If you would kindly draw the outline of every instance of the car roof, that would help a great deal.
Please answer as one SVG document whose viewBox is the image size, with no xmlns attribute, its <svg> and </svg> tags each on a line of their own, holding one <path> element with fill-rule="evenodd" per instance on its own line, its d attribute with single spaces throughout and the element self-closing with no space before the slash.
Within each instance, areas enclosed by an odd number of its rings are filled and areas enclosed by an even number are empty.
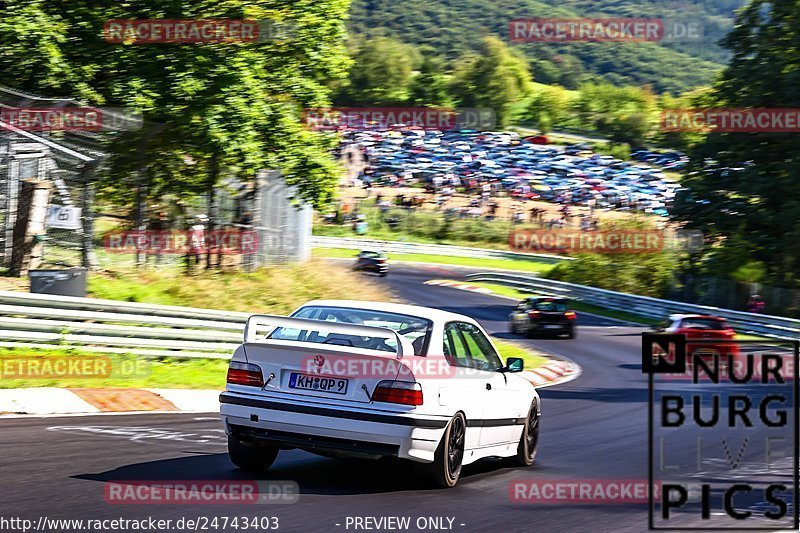
<svg viewBox="0 0 800 533">
<path fill-rule="evenodd" d="M 315 306 L 342 307 L 345 308 L 382 311 L 429 319 L 435 322 L 443 322 L 457 320 L 472 323 L 476 323 L 472 318 L 462 315 L 434 308 L 404 304 L 384 302 L 349 300 L 312 300 L 300 307 Z"/>
<path fill-rule="evenodd" d="M 559 296 L 534 295 L 536 296 L 530 296 L 525 298 L 525 300 L 550 300 L 554 301 L 561 300 L 565 301 L 569 298 Z"/>
<path fill-rule="evenodd" d="M 701 318 L 706 319 L 710 319 L 722 321 L 726 320 L 722 317 L 712 315 L 700 314 L 671 314 L 668 318 L 672 320 L 692 319 Z"/>
</svg>

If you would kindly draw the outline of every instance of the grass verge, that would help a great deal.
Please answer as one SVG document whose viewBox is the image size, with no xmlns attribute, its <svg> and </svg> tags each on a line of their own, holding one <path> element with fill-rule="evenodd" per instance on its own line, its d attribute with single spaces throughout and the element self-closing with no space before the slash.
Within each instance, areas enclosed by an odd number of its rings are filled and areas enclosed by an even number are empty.
<svg viewBox="0 0 800 533">
<path fill-rule="evenodd" d="M 457 266 L 466 266 L 478 268 L 515 270 L 523 272 L 529 272 L 543 274 L 554 268 L 555 264 L 545 263 L 529 260 L 473 258 L 426 254 L 403 254 L 393 253 L 389 255 L 389 261 L 412 261 L 428 263 L 434 263 Z M 312 255 L 317 258 L 355 258 L 359 251 L 347 249 L 327 248 L 315 248 Z"/>
<path fill-rule="evenodd" d="M 524 359 L 524 369 L 529 370 L 533 369 L 548 363 L 550 359 L 540 354 L 528 347 L 511 342 L 498 340 L 493 338 L 492 342 L 496 347 L 504 364 L 509 357 L 518 357 Z"/>
<path fill-rule="evenodd" d="M 52 350 L 13 348 L 0 348 L 0 359 L 2 366 L 0 377 L 0 389 L 38 387 L 81 388 L 172 388 L 195 389 L 223 389 L 228 364 L 227 360 L 213 359 L 148 358 L 133 355 L 103 354 L 82 351 L 78 348 L 71 350 L 56 349 Z M 78 363 L 77 368 L 64 372 L 63 367 L 70 361 Z"/>
<path fill-rule="evenodd" d="M 96 273 L 89 277 L 88 290 L 90 296 L 115 300 L 195 307 L 256 313 L 287 314 L 308 301 L 315 299 L 346 299 L 384 301 L 392 298 L 385 289 L 363 276 L 341 269 L 331 269 L 329 263 L 319 259 L 296 265 L 280 266 L 262 269 L 252 273 L 211 271 L 189 276 L 170 270 L 131 271 Z"/>
</svg>

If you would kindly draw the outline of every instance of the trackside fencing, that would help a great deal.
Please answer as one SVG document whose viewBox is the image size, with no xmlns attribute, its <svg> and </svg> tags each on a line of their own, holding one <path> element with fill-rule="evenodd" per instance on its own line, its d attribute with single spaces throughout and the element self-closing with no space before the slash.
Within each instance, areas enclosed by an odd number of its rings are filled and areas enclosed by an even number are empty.
<svg viewBox="0 0 800 533">
<path fill-rule="evenodd" d="M 67 349 L 79 347 L 83 351 L 110 353 L 126 353 L 143 356 L 172 357 L 229 358 L 241 341 L 248 313 L 149 304 L 108 300 L 0 291 L 0 346 L 33 349 Z M 624 311 L 650 318 L 662 318 L 671 313 L 706 313 L 725 317 L 738 331 L 784 338 L 800 338 L 800 320 L 742 312 L 634 295 L 529 276 L 494 272 L 468 275 L 468 280 L 498 283 L 535 293 L 561 296 L 584 301 L 610 309 Z"/>
<path fill-rule="evenodd" d="M 235 348 L 241 343 L 244 325 L 249 314 L 233 312 L 96 299 L 0 291 L 0 346 L 34 349 L 66 349 L 79 347 L 83 351 L 110 353 L 125 353 L 145 356 L 166 357 L 230 358 Z"/>
<path fill-rule="evenodd" d="M 657 319 L 664 318 L 673 313 L 689 313 L 710 314 L 724 317 L 737 331 L 769 336 L 795 339 L 800 338 L 800 320 L 783 317 L 750 313 L 630 294 L 524 275 L 507 274 L 496 272 L 487 272 L 468 275 L 468 280 L 498 283 L 524 291 L 552 296 L 559 296 L 583 301 L 609 309 L 627 312 L 649 318 Z"/>
</svg>

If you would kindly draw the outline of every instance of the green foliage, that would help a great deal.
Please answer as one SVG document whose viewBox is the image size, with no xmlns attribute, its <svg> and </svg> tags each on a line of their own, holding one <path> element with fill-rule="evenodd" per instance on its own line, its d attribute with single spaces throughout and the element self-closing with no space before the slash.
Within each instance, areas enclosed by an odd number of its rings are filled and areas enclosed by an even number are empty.
<svg viewBox="0 0 800 533">
<path fill-rule="evenodd" d="M 407 101 L 412 82 L 412 72 L 414 65 L 413 47 L 396 40 L 380 36 L 358 40 L 353 46 L 353 63 L 349 76 L 349 84 L 336 99 L 342 103 L 353 105 L 396 105 Z"/>
<path fill-rule="evenodd" d="M 646 89 L 631 87 L 615 87 L 608 84 L 586 84 L 579 89 L 579 96 L 573 108 L 583 123 L 592 125 L 593 129 L 606 135 L 613 141 L 641 145 L 656 119 L 655 97 Z"/>
<path fill-rule="evenodd" d="M 571 108 L 574 104 L 570 92 L 555 86 L 544 86 L 537 91 L 531 99 L 523 118 L 530 121 L 538 127 L 543 133 L 547 133 L 556 126 L 564 127 L 572 116 Z"/>
<path fill-rule="evenodd" d="M 435 106 L 448 107 L 452 105 L 452 99 L 449 93 L 448 81 L 448 77 L 445 73 L 445 63 L 443 59 L 437 56 L 425 55 L 419 72 L 413 78 L 409 92 L 409 101 L 412 105 L 419 106 Z"/>
<path fill-rule="evenodd" d="M 796 287 L 800 269 L 800 201 L 796 190 L 800 181 L 800 141 L 795 133 L 710 133 L 691 153 L 693 165 L 683 183 L 693 191 L 676 203 L 676 215 L 691 227 L 700 229 L 730 257 L 741 257 L 763 261 L 766 270 L 765 283 Z M 800 98 L 798 80 L 800 53 L 794 43 L 800 39 L 800 19 L 797 15 L 796 3 L 783 0 L 771 3 L 755 0 L 741 12 L 737 25 L 724 42 L 734 56 L 707 99 L 719 107 L 736 108 L 794 108 Z M 720 253 L 712 248 L 702 258 L 707 261 Z M 704 164 L 707 157 L 719 163 L 709 168 Z"/>
<path fill-rule="evenodd" d="M 471 54 L 461 59 L 455 68 L 451 91 L 462 107 L 478 107 L 494 109 L 499 127 L 506 127 L 512 118 L 510 112 L 512 104 L 528 95 L 532 89 L 532 80 L 527 61 L 519 54 L 508 48 L 503 41 L 495 37 L 485 37 L 476 55 Z"/>
<path fill-rule="evenodd" d="M 586 285 L 611 290 L 654 297 L 663 297 L 670 285 L 672 279 L 678 268 L 678 262 L 671 252 L 658 252 L 657 253 L 627 254 L 581 254 L 573 261 L 560 263 L 545 275 L 550 279 Z"/>
<path fill-rule="evenodd" d="M 676 94 L 711 82 L 729 55 L 715 43 L 732 27 L 733 10 L 744 4 L 746 0 L 665 0 L 661 2 L 642 0 L 574 0 L 567 3 L 554 0 L 520 0 L 516 2 L 499 2 L 495 0 L 464 0 L 457 2 L 445 0 L 354 0 L 351 12 L 351 28 L 354 33 L 365 34 L 381 29 L 388 35 L 414 45 L 428 45 L 450 61 L 481 48 L 481 37 L 492 35 L 508 40 L 509 20 L 536 17 L 571 18 L 589 17 L 680 18 L 702 23 L 706 37 L 702 43 L 518 43 L 514 47 L 523 52 L 533 66 L 536 80 L 542 83 L 559 85 L 572 89 L 587 81 L 602 81 L 618 85 L 652 85 L 654 92 L 669 92 Z"/>
<path fill-rule="evenodd" d="M 136 180 L 130 174 L 140 170 L 153 197 L 172 192 L 189 193 L 208 189 L 225 172 L 247 177 L 264 168 L 281 168 L 289 182 L 297 184 L 307 198 L 320 205 L 331 197 L 339 169 L 326 155 L 328 141 L 318 134 L 303 130 L 299 119 L 302 108 L 328 106 L 329 81 L 345 77 L 349 64 L 344 42 L 346 17 L 350 0 L 301 0 L 289 3 L 276 0 L 151 0 L 145 4 L 72 0 L 65 2 L 8 0 L 0 26 L 0 44 L 5 52 L 0 59 L 0 68 L 17 88 L 51 96 L 77 96 L 92 104 L 140 109 L 147 121 L 143 131 L 123 136 L 113 148 L 112 169 L 108 177 L 109 190 L 130 194 Z M 296 36 L 254 43 L 124 45 L 107 43 L 102 36 L 103 23 L 112 19 L 266 19 L 296 23 Z"/>
</svg>

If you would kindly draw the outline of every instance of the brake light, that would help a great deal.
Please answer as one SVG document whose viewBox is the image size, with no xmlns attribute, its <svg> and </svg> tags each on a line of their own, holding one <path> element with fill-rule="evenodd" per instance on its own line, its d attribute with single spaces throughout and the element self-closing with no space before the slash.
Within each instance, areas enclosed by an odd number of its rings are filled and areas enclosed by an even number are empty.
<svg viewBox="0 0 800 533">
<path fill-rule="evenodd" d="M 376 385 L 372 397 L 373 401 L 411 405 L 421 405 L 423 402 L 423 395 L 420 383 L 403 381 L 383 380 Z"/>
<path fill-rule="evenodd" d="M 540 314 L 540 312 L 535 310 L 534 311 L 530 311 L 528 314 L 530 318 L 538 318 Z"/>
<path fill-rule="evenodd" d="M 565 317 L 570 320 L 573 320 L 577 318 L 577 314 L 575 312 L 571 311 L 567 311 L 566 313 L 565 311 Z"/>
<path fill-rule="evenodd" d="M 264 383 L 261 368 L 256 365 L 246 363 L 234 362 L 230 362 L 227 374 L 227 383 L 249 386 L 263 387 Z"/>
<path fill-rule="evenodd" d="M 735 337 L 736 334 L 734 330 L 730 329 L 726 330 L 725 329 L 724 335 L 730 337 Z"/>
</svg>

